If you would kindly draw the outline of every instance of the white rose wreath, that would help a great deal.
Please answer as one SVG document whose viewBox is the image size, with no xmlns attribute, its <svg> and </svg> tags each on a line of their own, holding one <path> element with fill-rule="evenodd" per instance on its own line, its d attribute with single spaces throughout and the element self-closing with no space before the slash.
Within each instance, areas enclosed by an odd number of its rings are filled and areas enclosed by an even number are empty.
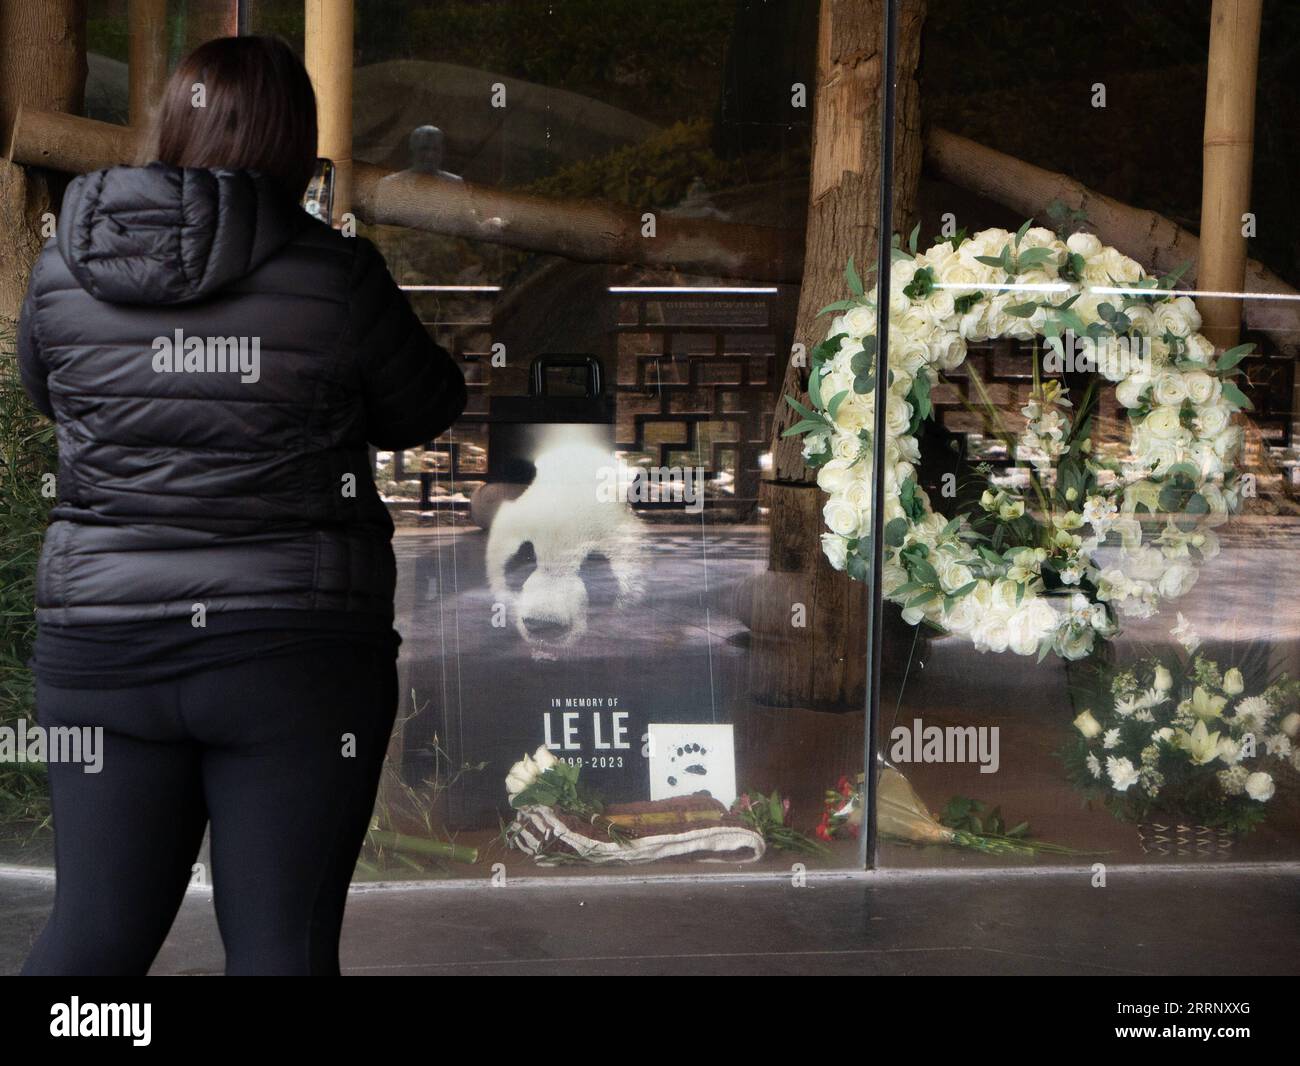
<svg viewBox="0 0 1300 1066">
<path fill-rule="evenodd" d="M 1241 486 L 1235 465 L 1244 437 L 1232 414 L 1251 405 L 1232 379 L 1253 345 L 1239 346 L 1216 356 L 1191 299 L 1171 292 L 1181 271 L 1157 280 L 1138 264 L 1086 232 L 1061 240 L 1050 230 L 1025 224 L 1017 233 L 992 228 L 969 237 L 959 234 L 918 254 L 913 230 L 909 252 L 895 246 L 891 273 L 883 593 L 902 607 L 904 620 L 967 636 L 977 649 L 1080 659 L 1117 630 L 1117 615 L 1149 617 L 1162 599 L 1182 596 L 1194 586 L 1198 564 L 1219 552 L 1213 528 L 1240 505 Z M 836 313 L 827 338 L 813 349 L 808 390 L 811 408 L 786 397 L 804 418 L 786 433 L 804 435 L 804 456 L 825 492 L 823 549 L 832 565 L 861 581 L 869 575 L 877 316 L 875 301 L 850 262 L 845 275 L 854 297 L 822 310 Z M 951 518 L 935 513 L 916 479 L 919 425 L 934 414 L 930 394 L 941 373 L 963 364 L 969 343 L 1004 337 L 1047 343 L 1036 356 L 1025 430 L 1006 444 L 1015 466 L 998 482 L 991 476 L 978 506 Z M 1112 383 L 1131 427 L 1127 449 L 1094 449 L 1091 434 L 1096 377 L 1075 410 L 1061 383 L 1039 373 L 1039 355 L 1046 375 L 1064 369 L 1093 370 Z"/>
</svg>

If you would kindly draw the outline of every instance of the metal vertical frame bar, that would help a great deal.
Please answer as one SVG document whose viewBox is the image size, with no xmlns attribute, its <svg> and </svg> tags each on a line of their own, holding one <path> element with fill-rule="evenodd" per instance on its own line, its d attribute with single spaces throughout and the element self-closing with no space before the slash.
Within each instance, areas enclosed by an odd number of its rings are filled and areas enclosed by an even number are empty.
<svg viewBox="0 0 1300 1066">
<path fill-rule="evenodd" d="M 873 475 L 871 527 L 871 561 L 867 636 L 868 650 L 863 794 L 864 798 L 863 830 L 860 834 L 860 864 L 865 868 L 875 865 L 877 850 L 876 816 L 878 732 L 880 710 L 883 604 L 882 589 L 883 565 L 884 483 L 883 442 L 886 436 L 890 272 L 892 253 L 892 194 L 897 36 L 896 0 L 885 0 L 882 76 L 884 81 L 881 137 L 877 275 L 877 342 L 874 426 L 872 439 Z"/>
</svg>

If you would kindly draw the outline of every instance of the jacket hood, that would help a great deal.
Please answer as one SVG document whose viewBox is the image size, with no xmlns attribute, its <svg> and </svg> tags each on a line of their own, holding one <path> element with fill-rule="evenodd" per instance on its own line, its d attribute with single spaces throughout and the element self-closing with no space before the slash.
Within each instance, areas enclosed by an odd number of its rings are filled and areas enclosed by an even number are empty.
<svg viewBox="0 0 1300 1066">
<path fill-rule="evenodd" d="M 282 193 L 270 178 L 251 170 L 183 168 L 155 162 L 146 166 L 116 166 L 76 177 L 67 188 L 57 229 L 57 249 L 81 287 L 99 301 L 130 304 L 181 304 L 206 298 L 252 271 L 285 244 L 310 217 Z"/>
</svg>

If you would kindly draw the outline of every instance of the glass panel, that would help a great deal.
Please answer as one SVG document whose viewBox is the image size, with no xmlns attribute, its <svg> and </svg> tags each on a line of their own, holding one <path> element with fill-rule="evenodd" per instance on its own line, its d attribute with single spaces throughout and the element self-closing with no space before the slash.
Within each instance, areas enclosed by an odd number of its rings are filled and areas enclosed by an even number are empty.
<svg viewBox="0 0 1300 1066">
<path fill-rule="evenodd" d="M 1292 54 L 1298 11 L 1266 4 L 1257 71 L 1211 56 L 1210 4 L 1040 4 L 930 0 L 922 32 L 918 84 L 926 129 L 926 162 L 914 208 L 895 215 L 904 250 L 893 262 L 889 364 L 907 372 L 893 387 L 885 584 L 884 687 L 878 737 L 891 797 L 909 809 L 902 817 L 882 802 L 879 863 L 893 867 L 981 863 L 1293 859 L 1300 851 L 1298 612 L 1291 593 L 1297 556 L 1295 357 L 1300 244 L 1288 176 L 1296 160 L 1288 106 L 1298 89 Z M 1252 169 L 1250 123 L 1232 125 L 1232 102 L 1256 92 Z M 921 126 L 901 130 L 894 153 L 904 167 Z M 1202 215 L 1202 204 L 1233 204 L 1226 217 Z M 1252 261 L 1244 272 L 1231 256 L 1244 245 Z M 917 257 L 907 247 L 917 226 Z"/>
<path fill-rule="evenodd" d="M 430 329 L 460 360 L 470 383 L 471 405 L 453 430 L 421 449 L 376 456 L 376 471 L 396 522 L 404 703 L 362 872 L 368 877 L 483 877 L 496 861 L 514 872 L 544 869 L 502 839 L 512 819 L 505 778 L 521 755 L 546 747 L 614 808 L 623 834 L 637 839 L 658 825 L 752 826 L 757 815 L 733 806 L 740 794 L 776 797 L 780 818 L 805 838 L 815 836 L 829 785 L 860 772 L 863 730 L 860 654 L 823 665 L 804 614 L 817 596 L 842 606 L 815 551 L 811 486 L 775 492 L 764 480 L 793 331 L 799 279 L 788 270 L 691 261 L 685 239 L 702 230 L 760 241 L 775 230 L 781 255 L 796 262 L 803 245 L 811 138 L 807 88 L 813 82 L 816 5 L 693 3 L 390 3 L 357 5 L 353 155 L 375 166 L 474 187 L 485 211 L 534 229 L 493 241 L 399 227 L 365 225 Z M 848 835 L 810 853 L 769 848 L 758 868 L 859 866 L 858 843 Z M 302 47 L 301 4 L 258 0 L 249 6 L 252 32 L 279 31 Z M 633 846 L 601 868 L 551 839 L 545 849 L 561 871 L 627 868 L 645 849 Z M 631 235 L 609 250 L 588 215 L 599 201 Z M 700 868 L 691 854 L 656 861 L 655 872 L 745 869 L 738 863 Z M 677 810 L 658 801 L 706 789 L 723 802 L 688 800 Z M 521 201 L 491 196 L 546 198 L 542 216 L 518 214 Z M 538 239 L 539 222 L 569 235 Z"/>
</svg>

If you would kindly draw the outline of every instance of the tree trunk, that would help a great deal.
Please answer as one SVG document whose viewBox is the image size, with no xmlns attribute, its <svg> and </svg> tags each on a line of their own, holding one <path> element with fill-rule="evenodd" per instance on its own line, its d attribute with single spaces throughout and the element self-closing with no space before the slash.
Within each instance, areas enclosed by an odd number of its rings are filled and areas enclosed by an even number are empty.
<svg viewBox="0 0 1300 1066">
<path fill-rule="evenodd" d="M 87 68 L 85 46 L 85 0 L 44 0 L 40 3 L 0 0 L 0 132 L 7 143 L 9 129 L 20 104 L 47 110 L 76 112 L 82 109 Z M 14 331 L 32 264 L 45 239 L 43 216 L 56 210 L 65 178 L 39 170 L 25 168 L 0 159 L 0 217 L 5 221 L 0 233 L 0 331 Z"/>
<path fill-rule="evenodd" d="M 924 0 L 902 0 L 898 23 L 895 166 L 893 174 L 881 174 L 880 145 L 883 100 L 884 0 L 821 0 L 811 179 L 802 286 L 794 339 L 806 356 L 789 364 L 781 391 L 806 402 L 807 353 L 824 337 L 829 319 L 816 317 L 819 309 L 848 295 L 843 272 L 850 255 L 863 273 L 876 262 L 879 191 L 882 180 L 893 182 L 894 230 L 904 232 L 911 226 L 922 159 L 921 108 L 916 75 L 925 10 Z M 783 400 L 773 422 L 773 484 L 766 486 L 771 518 L 769 568 L 753 584 L 752 616 L 755 645 L 751 682 L 755 698 L 774 705 L 840 708 L 859 705 L 864 694 L 866 606 L 864 589 L 830 568 L 820 551 L 821 499 L 802 458 L 800 439 L 780 437 L 799 417 Z"/>
</svg>

